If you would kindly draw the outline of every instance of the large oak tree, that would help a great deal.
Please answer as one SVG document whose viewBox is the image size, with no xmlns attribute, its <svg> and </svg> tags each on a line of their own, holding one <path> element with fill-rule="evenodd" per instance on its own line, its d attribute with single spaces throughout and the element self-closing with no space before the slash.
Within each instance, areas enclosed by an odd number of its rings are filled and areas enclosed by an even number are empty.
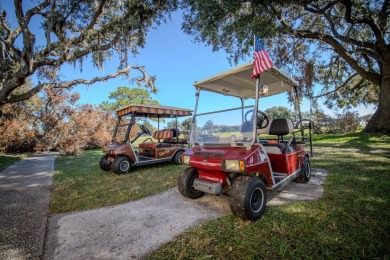
<svg viewBox="0 0 390 260">
<path fill-rule="evenodd" d="M 154 78 L 147 75 L 145 69 L 141 66 L 132 66 L 128 64 L 128 51 L 136 53 L 138 48 L 144 46 L 146 34 L 151 27 L 165 20 L 166 14 L 176 9 L 177 5 L 176 0 L 137 1 L 131 0 L 46 0 L 30 1 L 14 0 L 14 11 L 10 12 L 0 6 L 0 112 L 3 105 L 28 99 L 43 89 L 56 88 L 69 88 L 78 84 L 92 84 L 99 81 L 104 81 L 122 75 L 129 76 L 130 70 L 134 69 L 140 71 L 142 76 L 137 78 L 146 86 L 154 87 Z M 59 74 L 63 64 L 81 62 L 87 58 L 91 58 L 95 67 L 102 68 L 105 61 L 110 59 L 114 55 L 118 55 L 120 64 L 114 65 L 111 61 L 110 66 L 117 66 L 117 72 L 89 79 L 84 78 L 67 80 Z M 34 75 L 38 78 L 38 83 L 26 92 L 18 91 L 28 78 Z"/>
<path fill-rule="evenodd" d="M 213 0 L 183 0 L 185 15 L 183 26 L 184 31 L 195 36 L 195 40 L 209 44 L 216 50 L 222 48 L 231 54 L 230 58 L 236 62 L 240 59 L 246 57 L 252 50 L 254 34 L 264 39 L 273 59 L 277 66 L 295 75 L 300 82 L 304 92 L 309 98 L 326 97 L 325 103 L 330 107 L 353 107 L 359 104 L 374 104 L 378 108 L 364 130 L 368 132 L 377 132 L 390 133 L 390 85 L 389 0 L 333 0 L 311 1 L 303 0 L 299 1 L 253 0 L 246 1 L 236 0 L 225 1 Z"/>
</svg>

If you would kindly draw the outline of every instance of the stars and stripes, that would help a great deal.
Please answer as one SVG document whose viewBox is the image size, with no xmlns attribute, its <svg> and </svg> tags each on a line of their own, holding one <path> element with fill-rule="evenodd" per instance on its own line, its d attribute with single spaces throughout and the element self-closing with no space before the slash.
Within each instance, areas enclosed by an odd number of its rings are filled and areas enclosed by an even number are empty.
<svg viewBox="0 0 390 260">
<path fill-rule="evenodd" d="M 257 78 L 260 74 L 262 72 L 266 70 L 267 70 L 273 66 L 273 63 L 270 58 L 267 51 L 265 49 L 263 44 L 258 37 L 255 36 L 255 42 L 254 63 L 254 67 L 252 75 L 252 78 Z"/>
</svg>

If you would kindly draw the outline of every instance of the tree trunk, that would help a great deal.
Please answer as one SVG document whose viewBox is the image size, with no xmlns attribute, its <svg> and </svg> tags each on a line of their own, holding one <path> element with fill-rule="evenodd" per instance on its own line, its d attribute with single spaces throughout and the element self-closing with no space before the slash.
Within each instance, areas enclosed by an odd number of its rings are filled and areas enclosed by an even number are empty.
<svg viewBox="0 0 390 260">
<path fill-rule="evenodd" d="M 390 134 L 390 61 L 386 60 L 383 65 L 380 89 L 379 96 L 379 102 L 378 107 L 376 111 L 365 127 L 364 132 L 373 133 L 379 133 Z"/>
</svg>

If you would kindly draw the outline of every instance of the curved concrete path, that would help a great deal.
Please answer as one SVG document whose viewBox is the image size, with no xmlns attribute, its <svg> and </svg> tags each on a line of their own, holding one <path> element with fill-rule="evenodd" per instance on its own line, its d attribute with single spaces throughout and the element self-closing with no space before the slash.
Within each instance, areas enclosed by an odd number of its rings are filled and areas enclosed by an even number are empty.
<svg viewBox="0 0 390 260">
<path fill-rule="evenodd" d="M 205 196 L 197 200 L 186 199 L 181 196 L 176 187 L 161 193 L 136 201 L 114 206 L 54 216 L 50 218 L 45 259 L 134 259 L 145 258 L 148 254 L 187 229 L 198 225 L 205 221 L 213 219 L 230 214 L 228 196 Z M 268 206 L 297 201 L 319 199 L 323 194 L 323 185 L 326 175 L 326 171 L 313 168 L 311 181 L 307 184 L 291 183 L 285 187 L 283 191 L 278 193 L 268 192 Z"/>
<path fill-rule="evenodd" d="M 0 174 L 0 259 L 38 259 L 42 256 L 48 216 L 48 210 L 50 199 L 52 179 L 54 167 L 54 160 L 57 154 L 53 153 L 45 154 L 35 155 L 19 161 L 4 170 Z"/>
</svg>

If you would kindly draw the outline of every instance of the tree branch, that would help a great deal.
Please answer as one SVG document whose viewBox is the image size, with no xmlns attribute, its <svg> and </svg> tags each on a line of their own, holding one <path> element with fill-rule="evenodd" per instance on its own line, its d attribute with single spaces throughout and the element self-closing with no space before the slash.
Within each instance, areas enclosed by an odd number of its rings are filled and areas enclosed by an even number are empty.
<svg viewBox="0 0 390 260">
<path fill-rule="evenodd" d="M 345 12 L 344 17 L 346 21 L 352 24 L 357 24 L 355 23 L 362 24 L 366 24 L 370 27 L 374 34 L 376 38 L 379 45 L 382 49 L 386 47 L 386 43 L 385 43 L 381 29 L 379 28 L 372 17 L 370 17 L 364 16 L 363 18 L 359 19 L 355 17 L 352 16 L 352 12 L 353 2 L 350 1 L 352 0 L 342 0 L 340 1 L 345 7 Z"/>
<path fill-rule="evenodd" d="M 107 81 L 108 80 L 116 77 L 122 75 L 129 75 L 130 70 L 134 69 L 140 71 L 144 77 L 135 79 L 139 81 L 145 82 L 146 85 L 151 88 L 151 91 L 155 93 L 157 91 L 154 84 L 153 80 L 149 78 L 143 66 L 129 66 L 112 74 L 102 77 L 96 77 L 90 80 L 78 79 L 66 82 L 56 83 L 40 83 L 36 86 L 28 91 L 22 94 L 16 95 L 12 95 L 6 100 L 1 103 L 0 102 L 0 106 L 9 103 L 19 102 L 28 99 L 40 91 L 44 89 L 53 88 L 69 88 L 81 84 L 87 85 L 91 85 L 97 82 Z"/>
<path fill-rule="evenodd" d="M 338 41 L 328 34 L 324 33 L 313 32 L 309 30 L 298 30 L 294 29 L 286 23 L 282 16 L 280 12 L 273 8 L 282 26 L 281 29 L 287 33 L 297 36 L 301 38 L 314 39 L 328 44 L 333 47 L 334 51 L 340 55 L 346 62 L 364 78 L 372 82 L 377 85 L 380 85 L 380 74 L 368 71 L 360 66 L 360 65 L 354 58 L 350 56 L 345 48 Z"/>
<path fill-rule="evenodd" d="M 383 31 L 384 32 L 387 26 L 387 17 L 389 14 L 389 10 L 388 12 L 389 6 L 389 0 L 385 0 L 383 3 L 381 10 L 379 13 L 379 18 L 378 20 L 381 31 Z"/>
<path fill-rule="evenodd" d="M 92 18 L 90 23 L 89 24 L 86 28 L 88 30 L 93 29 L 93 27 L 96 23 L 103 10 L 104 6 L 107 2 L 107 0 L 102 0 L 101 2 L 100 0 L 99 6 L 96 12 L 95 13 L 94 17 Z"/>
<path fill-rule="evenodd" d="M 319 98 L 325 96 L 326 96 L 339 90 L 342 88 L 343 88 L 355 77 L 359 75 L 356 73 L 352 74 L 345 82 L 344 80 L 344 83 L 333 90 L 331 91 L 326 92 L 326 93 L 315 96 L 312 96 L 312 98 Z"/>
<path fill-rule="evenodd" d="M 49 6 L 50 2 L 50 0 L 45 0 L 45 1 L 38 5 L 30 9 L 26 12 L 26 17 L 25 15 L 26 23 L 28 24 L 33 16 L 40 13 L 41 11 L 42 10 L 48 6 Z"/>
<path fill-rule="evenodd" d="M 328 22 L 330 26 L 331 31 L 336 38 L 344 42 L 361 47 L 370 49 L 373 51 L 375 51 L 375 45 L 369 42 L 358 41 L 358 40 L 342 35 L 339 34 L 335 27 L 335 25 L 329 14 L 330 13 L 323 13 L 323 14 L 325 18 Z"/>
<path fill-rule="evenodd" d="M 6 11 L 5 9 L 1 15 L 0 20 L 2 25 L 6 32 L 6 34 L 4 38 L 4 41 L 7 41 L 8 40 L 11 33 L 11 29 L 10 28 L 6 22 L 5 20 L 7 15 Z"/>
</svg>

